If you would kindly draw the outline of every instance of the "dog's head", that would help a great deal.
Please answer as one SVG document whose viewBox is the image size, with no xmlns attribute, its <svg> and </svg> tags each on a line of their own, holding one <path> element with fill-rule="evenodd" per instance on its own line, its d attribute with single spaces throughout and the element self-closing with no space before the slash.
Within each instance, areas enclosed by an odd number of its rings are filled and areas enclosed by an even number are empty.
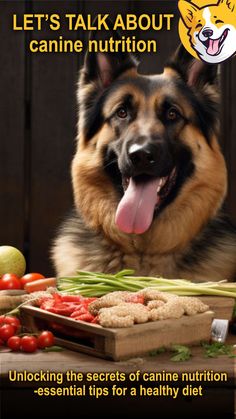
<svg viewBox="0 0 236 419">
<path fill-rule="evenodd" d="M 210 66 L 194 59 L 181 47 L 170 61 L 163 74 L 148 76 L 138 74 L 136 61 L 131 54 L 87 53 L 84 66 L 81 73 L 78 92 L 79 112 L 78 148 L 72 166 L 72 174 L 76 206 L 89 226 L 96 228 L 102 228 L 108 236 L 125 237 L 132 233 L 141 235 L 159 228 L 169 219 L 174 223 L 182 222 L 177 217 L 185 217 L 187 222 L 201 224 L 218 209 L 224 196 L 226 181 L 224 161 L 216 141 L 217 125 L 217 95 L 216 66 Z M 194 205 L 197 212 L 192 214 Z M 199 221 L 193 220 L 199 216 Z M 195 229 L 190 224 L 189 229 Z M 163 237 L 158 239 L 163 242 Z"/>
<path fill-rule="evenodd" d="M 234 1 L 224 0 L 219 0 L 218 4 L 199 8 L 197 5 L 184 0 L 180 0 L 178 4 L 182 19 L 185 25 L 188 29 L 188 33 L 192 47 L 197 53 L 201 59 L 209 63 L 220 63 L 235 54 L 236 50 L 236 9 Z"/>
</svg>

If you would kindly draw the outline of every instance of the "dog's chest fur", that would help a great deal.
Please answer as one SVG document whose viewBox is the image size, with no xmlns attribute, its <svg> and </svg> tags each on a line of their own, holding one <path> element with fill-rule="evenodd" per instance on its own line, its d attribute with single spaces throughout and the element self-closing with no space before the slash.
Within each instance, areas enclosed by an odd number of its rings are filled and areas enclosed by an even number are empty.
<svg viewBox="0 0 236 419">
<path fill-rule="evenodd" d="M 71 236 L 67 236 L 66 242 L 64 235 L 63 242 L 57 244 L 57 257 L 58 262 L 61 266 L 60 271 L 62 275 L 73 275 L 78 269 L 82 270 L 106 272 L 107 273 L 115 273 L 126 268 L 134 269 L 137 275 L 162 275 L 168 277 L 176 277 L 176 264 L 173 255 L 162 255 L 152 254 L 147 251 L 142 252 L 138 252 L 134 250 L 128 253 L 124 252 L 118 245 L 112 243 L 107 239 L 98 234 L 97 236 L 93 236 L 90 240 L 87 239 L 84 244 L 80 243 L 76 244 Z"/>
<path fill-rule="evenodd" d="M 226 228 L 223 219 L 216 220 L 203 231 L 191 245 L 187 246 L 183 249 L 174 251 L 164 254 L 154 251 L 151 243 L 146 242 L 146 246 L 142 245 L 134 239 L 129 249 L 124 250 L 122 246 L 113 242 L 109 239 L 101 232 L 99 233 L 89 229 L 85 226 L 82 220 L 76 212 L 67 219 L 62 227 L 61 233 L 55 242 L 53 250 L 53 257 L 56 263 L 57 269 L 61 276 L 65 276 L 74 275 L 76 271 L 81 270 L 110 273 L 116 273 L 121 270 L 129 268 L 135 270 L 135 275 L 156 276 L 162 276 L 168 278 L 184 278 L 199 281 L 214 280 L 214 281 L 223 279 L 227 277 L 233 280 L 235 269 L 235 238 L 234 233 L 230 236 L 230 230 L 226 233 L 221 232 Z"/>
</svg>

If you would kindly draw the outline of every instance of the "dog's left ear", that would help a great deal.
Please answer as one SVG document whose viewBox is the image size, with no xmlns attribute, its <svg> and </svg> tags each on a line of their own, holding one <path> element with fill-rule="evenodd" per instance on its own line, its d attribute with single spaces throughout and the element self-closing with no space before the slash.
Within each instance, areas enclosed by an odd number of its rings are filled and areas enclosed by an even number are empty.
<svg viewBox="0 0 236 419">
<path fill-rule="evenodd" d="M 200 60 L 195 58 L 190 54 L 187 51 L 181 44 L 174 55 L 169 61 L 166 66 L 176 71 L 189 86 L 198 89 L 207 85 L 213 85 L 217 84 L 217 72 L 218 66 L 215 64 L 208 64 Z"/>
<path fill-rule="evenodd" d="M 183 21 L 185 25 L 187 28 L 191 28 L 194 16 L 194 15 L 199 9 L 195 4 L 188 2 L 190 1 L 180 0 L 178 3 L 178 7 Z"/>
<path fill-rule="evenodd" d="M 91 52 L 87 51 L 85 58 L 84 67 L 83 66 L 84 83 L 88 83 L 92 81 L 98 82 L 101 88 L 105 88 L 109 86 L 115 78 L 116 78 L 125 71 L 129 69 L 137 66 L 137 62 L 133 55 L 129 53 L 125 52 Z M 89 38 L 90 45 L 95 44 L 100 40 L 105 41 L 112 37 L 114 41 L 123 39 L 117 31 L 113 30 L 113 23 L 109 20 L 106 21 L 110 29 L 107 31 L 92 31 Z M 96 25 L 96 19 L 93 24 Z"/>
</svg>

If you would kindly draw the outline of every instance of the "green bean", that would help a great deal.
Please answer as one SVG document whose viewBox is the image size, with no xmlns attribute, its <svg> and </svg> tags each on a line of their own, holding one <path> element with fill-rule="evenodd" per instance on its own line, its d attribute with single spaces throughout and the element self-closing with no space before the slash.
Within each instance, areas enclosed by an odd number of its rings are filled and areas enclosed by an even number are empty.
<svg viewBox="0 0 236 419">
<path fill-rule="evenodd" d="M 228 283 L 224 281 L 217 282 L 195 283 L 185 279 L 168 279 L 160 277 L 155 277 L 135 276 L 133 270 L 129 269 L 124 269 L 114 275 L 96 272 L 82 271 L 78 271 L 76 276 L 59 278 L 57 281 L 58 289 L 63 292 L 74 293 L 78 293 L 85 296 L 101 296 L 110 292 L 117 291 L 137 291 L 147 287 L 149 287 L 160 291 L 173 293 L 179 295 L 215 295 L 236 298 L 236 284 Z"/>
</svg>

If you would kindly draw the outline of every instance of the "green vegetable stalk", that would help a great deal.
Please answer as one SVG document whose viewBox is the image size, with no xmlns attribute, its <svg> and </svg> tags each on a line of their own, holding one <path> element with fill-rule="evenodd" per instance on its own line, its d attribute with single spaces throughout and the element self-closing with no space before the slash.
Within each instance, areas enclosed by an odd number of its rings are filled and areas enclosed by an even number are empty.
<svg viewBox="0 0 236 419">
<path fill-rule="evenodd" d="M 116 291 L 128 291 L 135 292 L 148 287 L 164 292 L 168 292 L 178 295 L 185 295 L 192 296 L 203 295 L 222 296 L 236 298 L 236 284 L 228 283 L 225 281 L 216 282 L 194 283 L 188 280 L 176 279 L 167 279 L 160 277 L 143 277 L 135 276 L 133 270 L 124 270 L 114 274 L 108 274 L 84 271 L 78 271 L 76 276 L 58 278 L 57 285 L 59 291 L 72 294 L 79 294 L 88 297 L 99 297 L 108 293 Z"/>
</svg>

